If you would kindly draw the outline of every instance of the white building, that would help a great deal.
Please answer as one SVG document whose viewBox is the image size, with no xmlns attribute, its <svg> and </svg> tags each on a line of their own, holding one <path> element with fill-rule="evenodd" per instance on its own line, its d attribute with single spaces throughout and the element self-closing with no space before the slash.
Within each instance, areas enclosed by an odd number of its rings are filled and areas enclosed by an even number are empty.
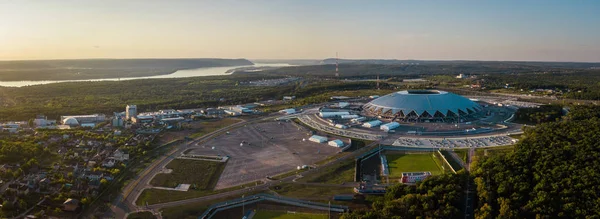
<svg viewBox="0 0 600 219">
<path fill-rule="evenodd" d="M 322 143 L 327 142 L 328 138 L 323 136 L 314 135 L 309 138 L 309 141 L 317 142 L 318 143 Z"/>
<path fill-rule="evenodd" d="M 344 129 L 347 129 L 348 127 L 348 126 L 341 124 L 337 124 L 333 127 Z"/>
<path fill-rule="evenodd" d="M 383 123 L 379 120 L 374 120 L 372 121 L 366 122 L 362 124 L 362 126 L 368 128 L 372 128 L 380 125 Z"/>
<path fill-rule="evenodd" d="M 341 140 L 337 139 L 331 141 L 330 142 L 329 140 L 328 145 L 336 147 L 343 147 L 344 145 L 344 144 Z"/>
<path fill-rule="evenodd" d="M 71 118 L 76 119 L 79 124 L 88 123 L 96 123 L 103 122 L 106 120 L 106 116 L 103 114 L 93 114 L 91 115 L 77 115 L 65 116 L 61 116 L 61 121 L 63 121 L 63 122 L 67 119 Z"/>
<path fill-rule="evenodd" d="M 423 180 L 432 175 L 431 172 L 403 172 L 402 175 L 401 182 L 404 183 L 415 183 Z"/>
<path fill-rule="evenodd" d="M 281 110 L 278 112 L 283 113 L 289 115 L 297 113 L 296 112 L 296 110 L 292 108 L 288 109 Z"/>
<path fill-rule="evenodd" d="M 127 105 L 126 108 L 126 120 L 129 120 L 136 116 L 137 116 L 137 106 L 135 105 Z"/>
<path fill-rule="evenodd" d="M 320 112 L 319 115 L 320 117 L 325 118 L 329 118 L 339 116 L 346 115 L 350 115 L 349 112 Z"/>
<path fill-rule="evenodd" d="M 360 117 L 359 115 L 341 115 L 341 117 L 340 115 L 341 119 L 352 119 Z"/>
<path fill-rule="evenodd" d="M 284 101 L 288 101 L 293 100 L 297 97 L 294 96 L 284 96 L 283 99 Z"/>
<path fill-rule="evenodd" d="M 230 110 L 224 110 L 225 113 L 231 116 L 237 116 L 241 115 L 241 112 L 234 111 Z"/>
<path fill-rule="evenodd" d="M 74 126 L 78 126 L 79 124 L 78 120 L 72 117 L 69 117 L 64 119 L 63 118 L 62 123 L 63 125 Z"/>
<path fill-rule="evenodd" d="M 462 79 L 466 78 L 466 75 L 462 74 L 458 74 L 460 75 L 456 76 L 457 79 Z"/>
<path fill-rule="evenodd" d="M 387 123 L 380 126 L 380 129 L 384 131 L 389 132 L 389 131 L 399 127 L 400 125 L 399 123 L 395 122 L 389 122 L 391 123 Z"/>
</svg>

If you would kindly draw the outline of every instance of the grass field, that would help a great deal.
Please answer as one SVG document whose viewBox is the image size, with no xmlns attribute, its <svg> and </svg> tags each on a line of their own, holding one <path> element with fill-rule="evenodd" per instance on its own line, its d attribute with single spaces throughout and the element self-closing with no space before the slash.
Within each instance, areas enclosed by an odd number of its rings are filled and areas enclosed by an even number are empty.
<svg viewBox="0 0 600 219">
<path fill-rule="evenodd" d="M 403 172 L 421 172 L 428 171 L 435 175 L 441 174 L 443 170 L 439 166 L 434 160 L 432 153 L 424 153 L 422 154 L 388 154 L 386 155 L 388 163 L 390 177 L 401 177 Z"/>
<path fill-rule="evenodd" d="M 214 120 L 204 121 L 200 122 L 200 124 L 201 128 L 198 129 L 200 130 L 190 135 L 189 137 L 193 138 L 197 138 L 225 127 L 236 123 L 241 121 L 242 120 L 231 118 L 224 118 L 226 119 L 218 120 Z"/>
<path fill-rule="evenodd" d="M 346 160 L 348 161 L 341 162 L 335 165 L 326 168 L 313 175 L 306 176 L 299 181 L 306 182 L 316 183 L 335 184 L 340 184 L 346 182 L 354 182 L 355 166 L 355 160 Z"/>
<path fill-rule="evenodd" d="M 303 213 L 290 213 L 279 211 L 274 211 L 258 210 L 254 216 L 253 218 L 256 219 L 325 219 L 329 217 L 325 214 L 321 214 Z"/>
<path fill-rule="evenodd" d="M 191 189 L 204 190 L 208 190 L 213 188 L 217 182 L 219 177 L 225 166 L 225 163 L 218 162 L 194 160 L 180 159 L 175 159 L 166 166 L 166 168 L 174 170 L 170 173 L 164 173 L 158 174 L 151 180 L 150 184 L 154 186 L 169 187 L 173 188 L 180 184 L 191 184 Z"/>
</svg>

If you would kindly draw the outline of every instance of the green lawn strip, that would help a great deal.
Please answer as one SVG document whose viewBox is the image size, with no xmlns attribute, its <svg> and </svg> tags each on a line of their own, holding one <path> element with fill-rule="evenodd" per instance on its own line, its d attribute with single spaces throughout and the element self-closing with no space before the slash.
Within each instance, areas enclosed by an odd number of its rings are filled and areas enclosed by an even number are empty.
<svg viewBox="0 0 600 219">
<path fill-rule="evenodd" d="M 442 170 L 432 157 L 432 153 L 420 153 L 418 154 L 388 154 L 386 155 L 388 163 L 390 177 L 397 178 L 401 177 L 403 172 L 424 172 L 428 171 L 435 175 L 441 174 Z"/>
<path fill-rule="evenodd" d="M 242 185 L 219 190 L 197 190 L 191 189 L 185 192 L 181 191 L 176 191 L 157 189 L 145 189 L 140 195 L 136 201 L 137 206 L 142 206 L 146 204 L 146 203 L 150 205 L 155 204 L 170 202 L 194 198 L 211 195 L 230 191 L 237 190 L 262 184 L 264 182 L 258 181 Z"/>
<path fill-rule="evenodd" d="M 199 131 L 198 131 L 194 133 L 189 136 L 191 138 L 198 138 L 222 128 L 236 123 L 241 121 L 238 119 L 228 118 L 224 118 L 226 119 L 216 120 L 204 121 L 200 122 L 202 126 Z"/>
<path fill-rule="evenodd" d="M 299 170 L 295 170 L 284 173 L 276 176 L 270 177 L 273 180 L 280 180 L 288 177 L 291 176 L 299 174 L 308 170 L 309 169 L 303 169 Z"/>
<path fill-rule="evenodd" d="M 323 219 L 327 218 L 327 215 L 325 214 L 302 213 L 297 212 L 295 213 L 291 213 L 284 211 L 276 211 L 258 210 L 254 216 L 253 218 L 256 219 Z"/>
<path fill-rule="evenodd" d="M 501 146 L 489 148 L 486 148 L 485 150 L 488 156 L 497 154 L 506 153 L 510 152 L 514 150 L 514 145 L 509 145 L 507 146 Z"/>
<path fill-rule="evenodd" d="M 334 195 L 341 194 L 353 194 L 353 189 L 349 187 L 324 186 L 316 185 L 310 185 L 291 183 L 285 183 L 275 186 L 271 186 L 270 189 L 282 196 L 290 197 L 294 198 L 315 200 L 316 199 L 327 200 L 331 200 Z"/>
<path fill-rule="evenodd" d="M 455 171 L 459 171 L 459 170 L 463 169 L 463 168 L 457 160 L 450 154 L 451 152 L 446 150 L 442 150 L 440 151 L 444 157 L 452 167 Z"/>
<path fill-rule="evenodd" d="M 305 182 L 317 183 L 334 184 L 340 184 L 346 182 L 354 182 L 355 166 L 355 161 L 351 159 L 344 161 L 331 166 L 325 168 L 321 170 L 317 173 L 306 176 L 298 181 Z"/>
<path fill-rule="evenodd" d="M 468 159 L 468 150 L 470 149 L 455 149 L 454 151 L 458 156 L 464 163 L 467 163 Z"/>
<path fill-rule="evenodd" d="M 185 159 L 173 159 L 165 168 L 172 169 L 172 173 L 165 173 L 157 174 L 150 183 L 152 186 L 169 187 L 173 188 L 180 184 L 191 184 L 191 188 L 199 190 L 209 190 L 213 188 L 225 166 L 225 163 L 212 161 L 195 160 Z"/>
<path fill-rule="evenodd" d="M 127 217 L 127 219 L 155 219 L 156 217 L 150 212 L 145 211 L 143 212 L 138 212 L 130 213 Z"/>
</svg>

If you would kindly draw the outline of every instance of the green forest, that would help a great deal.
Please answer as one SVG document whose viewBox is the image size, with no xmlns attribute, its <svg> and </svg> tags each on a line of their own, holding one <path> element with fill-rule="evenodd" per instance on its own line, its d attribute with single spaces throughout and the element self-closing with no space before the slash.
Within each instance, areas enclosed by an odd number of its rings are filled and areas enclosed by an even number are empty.
<svg viewBox="0 0 600 219">
<path fill-rule="evenodd" d="M 39 114 L 44 114 L 50 119 L 55 119 L 63 115 L 122 112 L 127 104 L 136 104 L 140 112 L 172 108 L 177 109 L 212 107 L 231 104 L 240 104 L 272 99 L 279 99 L 286 95 L 294 95 L 301 98 L 331 91 L 337 91 L 367 89 L 372 89 L 376 87 L 375 82 L 351 82 L 306 80 L 282 86 L 257 86 L 239 85 L 240 82 L 264 79 L 281 78 L 281 76 L 243 75 L 235 76 L 217 76 L 170 79 L 150 79 L 144 80 L 91 82 L 61 83 L 16 88 L 0 87 L 0 120 L 29 120 Z"/>
<path fill-rule="evenodd" d="M 600 157 L 600 107 L 594 106 L 580 106 L 572 108 L 571 113 L 560 121 L 540 124 L 533 128 L 529 128 L 525 130 L 524 138 L 516 145 L 513 152 L 484 157 L 480 160 L 472 174 L 476 177 L 475 182 L 477 186 L 478 206 L 476 213 L 476 218 L 588 218 L 600 215 Z"/>
</svg>

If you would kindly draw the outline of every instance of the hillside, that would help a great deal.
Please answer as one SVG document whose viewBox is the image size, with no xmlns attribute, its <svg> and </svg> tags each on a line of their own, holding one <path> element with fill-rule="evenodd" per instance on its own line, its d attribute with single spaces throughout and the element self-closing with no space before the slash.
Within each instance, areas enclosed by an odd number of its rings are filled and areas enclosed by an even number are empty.
<svg viewBox="0 0 600 219">
<path fill-rule="evenodd" d="M 85 59 L 81 60 L 42 60 L 20 61 L 0 61 L 0 81 L 16 81 L 29 80 L 33 81 L 48 80 L 78 80 L 89 79 L 112 78 L 137 77 L 151 76 L 169 74 L 182 69 L 190 69 L 210 67 L 219 67 L 253 65 L 253 63 L 245 59 Z"/>
</svg>

